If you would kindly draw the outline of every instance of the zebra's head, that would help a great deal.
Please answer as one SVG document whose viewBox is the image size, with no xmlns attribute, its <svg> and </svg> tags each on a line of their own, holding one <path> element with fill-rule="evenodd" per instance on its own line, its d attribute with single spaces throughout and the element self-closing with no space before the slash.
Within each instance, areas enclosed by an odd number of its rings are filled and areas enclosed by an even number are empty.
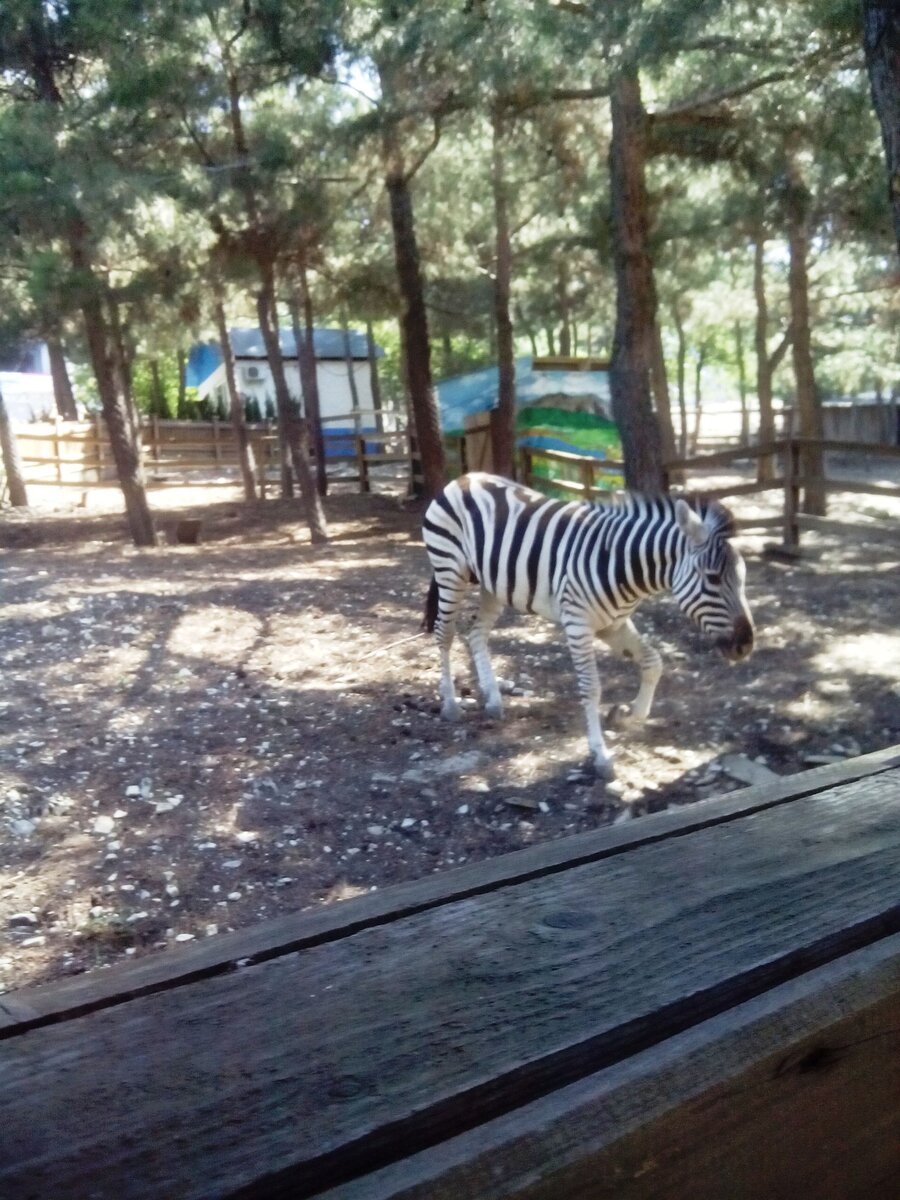
<svg viewBox="0 0 900 1200">
<path fill-rule="evenodd" d="M 717 646 L 728 660 L 734 662 L 749 657 L 754 645 L 754 627 L 744 591 L 746 568 L 741 556 L 728 540 L 734 533 L 733 518 L 725 507 L 714 501 L 701 503 L 699 514 L 682 498 L 675 500 L 675 519 L 684 537 L 684 548 L 673 573 L 672 591 L 683 611 L 695 621 L 703 631 L 715 637 Z"/>
</svg>

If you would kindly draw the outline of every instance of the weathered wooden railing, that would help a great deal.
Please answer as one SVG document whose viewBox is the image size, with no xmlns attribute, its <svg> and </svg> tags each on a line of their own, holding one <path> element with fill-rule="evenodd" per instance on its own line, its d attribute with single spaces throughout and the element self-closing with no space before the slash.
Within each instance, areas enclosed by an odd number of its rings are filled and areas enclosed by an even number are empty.
<svg viewBox="0 0 900 1200">
<path fill-rule="evenodd" d="M 900 746 L 707 801 L 463 867 L 89 975 L 0 997 L 0 1196 L 7 1200 L 497 1200 L 771 1200 L 894 1200 L 900 1158 Z"/>
<path fill-rule="evenodd" d="M 703 486 L 703 493 L 713 498 L 725 499 L 775 491 L 782 493 L 782 513 L 777 516 L 746 517 L 738 522 L 743 530 L 782 528 L 785 549 L 794 550 L 799 546 L 801 528 L 817 526 L 820 519 L 801 513 L 800 492 L 813 482 L 802 471 L 802 449 L 813 446 L 825 453 L 857 455 L 867 458 L 900 459 L 900 447 L 880 444 L 820 440 L 791 436 L 763 445 L 741 446 L 670 462 L 666 467 L 669 478 L 684 477 L 690 486 L 692 473 L 727 467 L 739 462 L 773 459 L 778 465 L 778 472 L 772 479 L 733 482 L 714 488 Z M 624 464 L 551 450 L 522 449 L 520 461 L 522 482 L 540 488 L 543 484 L 590 500 L 608 492 L 608 474 L 623 471 Z M 893 498 L 900 498 L 900 485 L 866 480 L 829 477 L 826 472 L 824 483 L 826 490 Z M 536 460 L 576 466 L 580 475 L 579 480 L 547 479 L 533 469 Z"/>
<path fill-rule="evenodd" d="M 232 483 L 238 467 L 237 446 L 232 425 L 223 421 L 197 422 L 171 421 L 150 417 L 141 424 L 145 463 L 150 486 L 182 485 L 196 475 L 205 487 L 218 482 Z M 16 427 L 16 434 L 27 483 L 84 487 L 115 483 L 115 470 L 110 443 L 102 419 L 98 416 L 88 421 L 43 423 Z M 363 492 L 371 488 L 371 468 L 384 464 L 405 463 L 410 459 L 406 431 L 357 430 L 352 427 L 354 413 L 325 419 L 327 424 L 341 421 L 346 427 L 339 430 L 325 430 L 326 469 L 356 464 L 356 474 L 330 471 L 331 483 L 357 483 Z M 265 495 L 272 472 L 277 472 L 280 460 L 279 437 L 272 424 L 248 425 L 260 489 Z M 211 472 L 219 472 L 219 480 L 211 478 Z"/>
</svg>

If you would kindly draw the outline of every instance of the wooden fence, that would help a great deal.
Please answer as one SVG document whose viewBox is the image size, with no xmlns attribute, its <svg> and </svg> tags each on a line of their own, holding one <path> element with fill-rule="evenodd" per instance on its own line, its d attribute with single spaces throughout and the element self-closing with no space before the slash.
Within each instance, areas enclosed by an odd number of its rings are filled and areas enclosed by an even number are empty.
<svg viewBox="0 0 900 1200">
<path fill-rule="evenodd" d="M 141 427 L 145 468 L 150 486 L 233 484 L 238 475 L 237 444 L 230 421 L 190 422 L 155 419 L 148 418 Z M 27 484 L 87 487 L 117 483 L 114 460 L 105 424 L 99 414 L 90 420 L 78 422 L 42 422 L 16 427 L 16 436 Z M 373 468 L 384 464 L 408 464 L 410 453 L 406 431 L 365 431 L 345 428 L 325 431 L 326 473 L 331 484 L 357 483 L 361 491 L 371 490 Z M 265 495 L 271 477 L 280 470 L 280 445 L 276 429 L 269 423 L 248 426 L 261 493 Z M 352 413 L 328 419 L 352 423 Z"/>
<path fill-rule="evenodd" d="M 667 474 L 671 478 L 759 459 L 775 458 L 778 473 L 773 479 L 731 483 L 715 488 L 703 488 L 704 494 L 712 498 L 723 499 L 775 491 L 782 495 L 782 514 L 769 517 L 751 517 L 738 522 L 742 531 L 782 528 L 784 548 L 790 552 L 799 549 L 801 528 L 815 527 L 822 520 L 800 512 L 800 492 L 813 482 L 802 474 L 801 451 L 807 447 L 817 447 L 825 452 L 856 457 L 900 460 L 900 447 L 867 443 L 812 439 L 790 436 L 764 446 L 743 446 L 675 461 L 666 465 Z M 540 487 L 548 482 L 534 471 L 536 459 L 568 465 L 577 464 L 581 477 L 579 481 L 553 479 L 552 487 L 589 500 L 609 493 L 608 474 L 623 470 L 623 464 L 555 451 L 522 449 L 520 479 L 527 485 Z M 900 485 L 867 480 L 828 477 L 826 466 L 825 490 L 900 499 Z"/>
</svg>

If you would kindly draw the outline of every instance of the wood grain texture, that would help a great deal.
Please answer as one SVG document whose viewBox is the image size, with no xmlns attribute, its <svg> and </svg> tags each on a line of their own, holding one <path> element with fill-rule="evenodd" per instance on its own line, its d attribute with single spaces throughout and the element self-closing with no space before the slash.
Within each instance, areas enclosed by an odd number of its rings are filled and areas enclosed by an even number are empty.
<svg viewBox="0 0 900 1200">
<path fill-rule="evenodd" d="M 900 763 L 900 745 L 867 755 L 822 767 L 675 810 L 644 817 L 639 821 L 538 845 L 482 863 L 468 865 L 308 913 L 295 914 L 263 922 L 253 928 L 119 966 L 113 969 L 5 995 L 0 1002 L 0 1039 L 147 995 L 233 972 L 243 964 L 256 964 L 483 893 L 545 876 L 671 838 L 684 837 L 712 825 L 735 820 L 847 782 L 885 772 Z"/>
<path fill-rule="evenodd" d="M 320 1200 L 590 1200 L 849 1200 L 894 1200 L 900 1161 L 900 939 L 894 936 L 791 981 L 631 1058 L 432 1149 L 320 1195 Z"/>
<path fill-rule="evenodd" d="M 11 1037 L 0 1045 L 0 1193 L 5 1200 L 155 1197 L 309 1196 L 480 1124 L 622 1060 L 798 975 L 900 929 L 900 770 L 896 769 L 679 836 L 647 841 L 620 853 L 427 909 L 247 968 Z"/>
</svg>

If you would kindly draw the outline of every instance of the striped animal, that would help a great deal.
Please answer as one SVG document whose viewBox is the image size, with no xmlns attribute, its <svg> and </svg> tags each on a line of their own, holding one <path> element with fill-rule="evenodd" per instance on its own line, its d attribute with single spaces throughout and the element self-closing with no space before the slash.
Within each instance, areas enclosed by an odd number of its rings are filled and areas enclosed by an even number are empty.
<svg viewBox="0 0 900 1200">
<path fill-rule="evenodd" d="M 502 716 L 501 692 L 488 655 L 487 637 L 505 605 L 561 623 L 575 668 L 587 722 L 588 742 L 598 774 L 612 778 L 611 756 L 604 741 L 599 712 L 600 688 L 594 645 L 596 635 L 614 652 L 639 664 L 642 682 L 627 719 L 641 721 L 648 716 L 662 669 L 660 654 L 637 631 L 630 617 L 643 599 L 670 589 L 683 610 L 706 632 L 714 636 L 724 656 L 733 662 L 747 657 L 753 649 L 754 629 L 744 592 L 745 562 L 728 540 L 734 533 L 733 517 L 721 504 L 698 497 L 644 497 L 637 495 L 599 504 L 554 500 L 498 476 L 474 472 L 452 482 L 430 503 L 424 518 L 424 540 L 434 572 L 426 604 L 425 627 L 435 632 L 440 650 L 442 716 L 455 721 L 459 713 L 450 666 L 450 652 L 460 608 L 470 583 L 480 584 L 480 605 L 468 640 L 486 711 L 492 717 Z"/>
</svg>

